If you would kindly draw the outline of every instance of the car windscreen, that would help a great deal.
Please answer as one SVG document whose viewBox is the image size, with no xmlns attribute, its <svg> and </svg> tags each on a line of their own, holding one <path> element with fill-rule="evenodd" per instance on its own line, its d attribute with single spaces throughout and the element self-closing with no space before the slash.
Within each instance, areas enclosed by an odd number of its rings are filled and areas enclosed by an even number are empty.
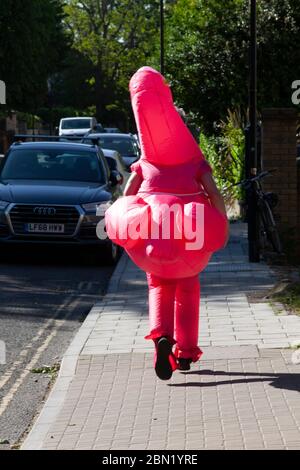
<svg viewBox="0 0 300 470">
<path fill-rule="evenodd" d="M 77 150 L 57 149 L 46 150 L 22 149 L 13 149 L 9 154 L 0 175 L 2 180 L 15 179 L 47 180 L 80 181 L 105 183 L 105 177 L 104 170 L 100 164 L 96 154 L 89 152 Z"/>
<path fill-rule="evenodd" d="M 61 124 L 61 128 L 64 129 L 83 129 L 90 128 L 91 126 L 91 120 L 89 119 L 74 119 L 70 120 L 63 120 Z"/>
<path fill-rule="evenodd" d="M 112 150 L 116 150 L 117 151 L 123 156 L 136 155 L 137 151 L 132 140 L 130 139 L 119 138 L 109 137 L 101 137 L 99 140 L 100 147 Z"/>
</svg>

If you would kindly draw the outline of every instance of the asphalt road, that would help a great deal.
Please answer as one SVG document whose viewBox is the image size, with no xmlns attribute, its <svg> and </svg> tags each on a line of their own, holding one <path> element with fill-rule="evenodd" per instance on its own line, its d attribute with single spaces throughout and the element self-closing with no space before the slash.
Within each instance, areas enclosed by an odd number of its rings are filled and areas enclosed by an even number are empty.
<svg viewBox="0 0 300 470">
<path fill-rule="evenodd" d="M 54 250 L 47 247 L 37 251 L 31 250 L 1 249 L 0 254 L 0 339 L 6 345 L 6 364 L 0 366 L 0 449 L 10 449 L 20 442 L 35 416 L 41 408 L 51 385 L 51 374 L 31 372 L 44 366 L 52 367 L 59 362 L 75 334 L 91 308 L 104 295 L 113 268 L 92 262 L 92 256 L 87 260 L 84 251 L 79 255 L 73 250 L 68 252 L 64 249 Z"/>
</svg>

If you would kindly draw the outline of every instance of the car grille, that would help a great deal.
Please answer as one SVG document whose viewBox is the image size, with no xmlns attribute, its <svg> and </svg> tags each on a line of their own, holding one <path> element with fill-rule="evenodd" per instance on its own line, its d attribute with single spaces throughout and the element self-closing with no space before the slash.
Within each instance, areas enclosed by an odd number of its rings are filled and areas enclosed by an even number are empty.
<svg viewBox="0 0 300 470">
<path fill-rule="evenodd" d="M 30 205 L 14 205 L 9 214 L 14 232 L 17 235 L 23 235 L 25 234 L 31 236 L 37 234 L 27 233 L 26 228 L 26 223 L 41 223 L 60 224 L 64 224 L 64 232 L 61 236 L 69 236 L 74 234 L 79 220 L 79 212 L 75 207 L 69 206 L 56 206 L 54 205 L 48 206 Z M 35 207 L 39 207 L 55 209 L 55 215 L 34 213 Z M 51 237 L 50 233 L 44 234 L 40 233 L 37 235 L 44 237 L 44 236 Z M 57 233 L 52 235 L 57 237 Z"/>
</svg>

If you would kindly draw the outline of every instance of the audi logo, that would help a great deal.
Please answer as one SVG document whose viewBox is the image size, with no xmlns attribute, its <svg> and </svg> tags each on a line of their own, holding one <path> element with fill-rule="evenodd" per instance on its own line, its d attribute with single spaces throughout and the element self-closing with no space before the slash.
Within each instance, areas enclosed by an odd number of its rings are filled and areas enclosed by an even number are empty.
<svg viewBox="0 0 300 470">
<path fill-rule="evenodd" d="M 47 215 L 52 216 L 56 214 L 56 209 L 52 207 L 36 207 L 33 209 L 33 213 L 37 215 Z"/>
</svg>

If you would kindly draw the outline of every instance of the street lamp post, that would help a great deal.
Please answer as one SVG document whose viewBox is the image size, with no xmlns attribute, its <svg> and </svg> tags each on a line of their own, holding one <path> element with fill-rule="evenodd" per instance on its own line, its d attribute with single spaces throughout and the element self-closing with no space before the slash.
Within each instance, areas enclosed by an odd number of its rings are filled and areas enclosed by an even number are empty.
<svg viewBox="0 0 300 470">
<path fill-rule="evenodd" d="M 160 0 L 160 71 L 163 76 L 164 74 L 164 0 Z"/>
<path fill-rule="evenodd" d="M 249 111 L 250 123 L 250 140 L 251 144 L 250 149 L 250 172 L 252 175 L 256 175 L 257 169 L 257 40 L 256 17 L 256 0 L 251 0 L 251 28 L 250 51 L 250 107 Z"/>
<path fill-rule="evenodd" d="M 246 167 L 248 172 L 247 177 L 255 176 L 257 173 L 257 39 L 256 16 L 256 0 L 251 0 L 251 17 L 250 21 L 251 25 L 250 40 L 250 79 L 249 102 L 249 119 L 250 123 L 249 136 L 249 151 L 247 155 L 248 160 Z M 248 253 L 250 262 L 259 262 L 258 229 L 257 211 L 255 198 L 250 189 L 247 194 L 248 204 Z"/>
</svg>

